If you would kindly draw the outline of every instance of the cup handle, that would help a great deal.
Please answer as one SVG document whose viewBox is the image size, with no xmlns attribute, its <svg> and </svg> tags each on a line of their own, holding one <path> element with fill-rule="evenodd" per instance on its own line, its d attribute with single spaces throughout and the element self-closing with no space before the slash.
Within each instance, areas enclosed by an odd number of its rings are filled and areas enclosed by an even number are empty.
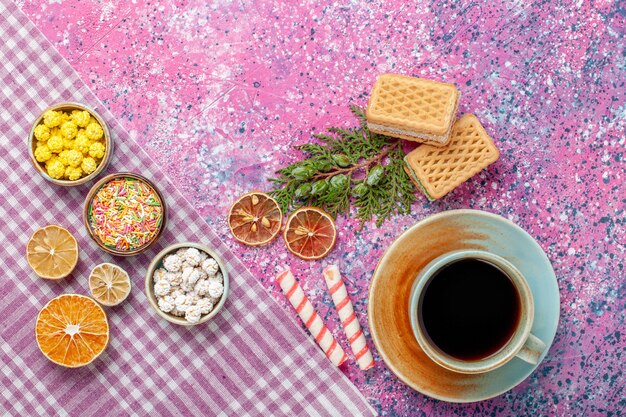
<svg viewBox="0 0 626 417">
<path fill-rule="evenodd" d="M 517 354 L 516 356 L 524 361 L 533 365 L 538 365 L 540 357 L 545 350 L 546 346 L 544 342 L 532 334 L 529 334 L 529 336 L 521 350 Z"/>
</svg>

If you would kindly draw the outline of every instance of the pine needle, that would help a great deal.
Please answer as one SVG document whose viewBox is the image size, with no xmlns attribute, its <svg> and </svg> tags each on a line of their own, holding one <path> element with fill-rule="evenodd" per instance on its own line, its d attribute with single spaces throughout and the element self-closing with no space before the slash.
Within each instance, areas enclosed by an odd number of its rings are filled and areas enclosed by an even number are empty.
<svg viewBox="0 0 626 417">
<path fill-rule="evenodd" d="M 404 153 L 398 139 L 370 132 L 367 125 L 364 109 L 351 105 L 351 110 L 360 123 L 357 128 L 329 128 L 327 133 L 313 136 L 321 143 L 311 143 L 295 146 L 307 156 L 299 161 L 279 170 L 277 178 L 269 178 L 276 188 L 269 193 L 275 198 L 284 212 L 304 206 L 315 206 L 323 209 L 334 217 L 343 213 L 350 214 L 350 202 L 355 208 L 357 217 L 361 222 L 361 227 L 368 221 L 375 219 L 377 227 L 381 227 L 385 220 L 397 215 L 409 213 L 411 205 L 415 200 L 415 187 L 404 170 Z"/>
</svg>

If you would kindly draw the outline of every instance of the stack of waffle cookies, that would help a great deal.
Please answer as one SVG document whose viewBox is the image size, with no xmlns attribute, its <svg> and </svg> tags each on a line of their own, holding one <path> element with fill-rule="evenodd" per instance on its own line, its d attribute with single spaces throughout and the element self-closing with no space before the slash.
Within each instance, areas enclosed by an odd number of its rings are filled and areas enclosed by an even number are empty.
<svg viewBox="0 0 626 417">
<path fill-rule="evenodd" d="M 474 114 L 467 114 L 455 121 L 460 94 L 454 85 L 395 74 L 384 74 L 378 78 L 372 91 L 366 113 L 369 130 L 375 133 L 424 143 L 405 157 L 407 173 L 429 200 L 439 199 L 498 159 L 499 153 L 493 142 Z"/>
</svg>

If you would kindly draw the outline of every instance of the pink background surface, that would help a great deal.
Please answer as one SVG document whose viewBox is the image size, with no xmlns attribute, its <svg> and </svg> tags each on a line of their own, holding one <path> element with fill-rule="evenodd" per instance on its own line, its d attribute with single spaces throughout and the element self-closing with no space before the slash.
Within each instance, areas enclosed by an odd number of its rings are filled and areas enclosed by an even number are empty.
<svg viewBox="0 0 626 417">
<path fill-rule="evenodd" d="M 299 3 L 242 0 L 232 1 L 18 1 L 19 5 L 66 58 L 114 115 L 161 165 L 197 210 L 285 307 L 289 308 L 272 277 L 288 264 L 341 343 L 347 346 L 320 272 L 325 265 L 336 261 L 344 273 L 361 323 L 366 323 L 367 288 L 376 262 L 399 233 L 427 215 L 453 208 L 478 208 L 503 215 L 519 224 L 540 242 L 555 267 L 561 293 L 561 314 L 558 335 L 543 365 L 524 383 L 496 399 L 466 406 L 434 401 L 402 385 L 375 354 L 377 369 L 363 374 L 353 363 L 342 369 L 382 415 L 514 415 L 614 415 L 626 408 L 624 373 L 626 296 L 623 263 L 626 240 L 624 132 L 626 111 L 626 6 L 623 1 L 529 2 L 516 1 L 468 2 L 344 2 L 303 1 Z M 231 238 L 224 219 L 229 206 L 238 195 L 253 189 L 267 190 L 273 171 L 300 157 L 290 146 L 310 141 L 310 134 L 334 125 L 352 125 L 348 104 L 364 105 L 377 74 L 394 72 L 452 82 L 462 91 L 460 113 L 474 112 L 501 149 L 501 160 L 439 202 L 429 203 L 421 196 L 410 214 L 377 228 L 370 223 L 359 233 L 357 221 L 338 218 L 339 240 L 329 257 L 319 262 L 303 262 L 290 255 L 279 238 L 264 248 L 242 247 Z"/>
</svg>

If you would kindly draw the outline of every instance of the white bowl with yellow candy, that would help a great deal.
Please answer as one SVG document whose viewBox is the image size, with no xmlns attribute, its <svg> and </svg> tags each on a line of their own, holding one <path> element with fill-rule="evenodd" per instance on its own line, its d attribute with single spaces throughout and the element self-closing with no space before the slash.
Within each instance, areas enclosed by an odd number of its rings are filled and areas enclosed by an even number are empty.
<svg viewBox="0 0 626 417">
<path fill-rule="evenodd" d="M 36 169 L 47 180 L 62 186 L 71 186 L 83 184 L 91 180 L 104 170 L 110 161 L 113 149 L 113 143 L 107 125 L 99 114 L 81 103 L 64 102 L 52 105 L 43 111 L 37 118 L 33 124 L 29 136 L 29 154 Z"/>
</svg>

